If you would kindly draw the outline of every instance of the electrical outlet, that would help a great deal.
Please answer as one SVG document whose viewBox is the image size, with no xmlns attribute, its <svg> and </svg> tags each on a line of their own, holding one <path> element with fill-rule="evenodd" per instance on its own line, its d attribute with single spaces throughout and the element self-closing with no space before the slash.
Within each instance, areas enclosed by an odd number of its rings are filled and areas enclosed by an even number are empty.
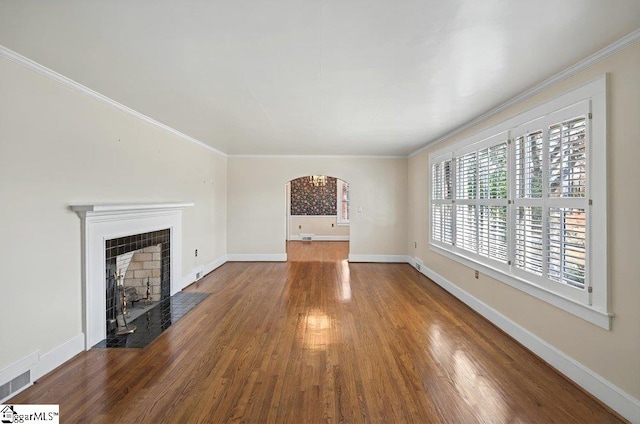
<svg viewBox="0 0 640 424">
<path fill-rule="evenodd" d="M 474 272 L 475 279 L 479 279 L 479 272 L 480 271 L 476 270 Z"/>
<path fill-rule="evenodd" d="M 299 229 L 303 228 L 301 227 L 303 226 L 299 225 Z"/>
<path fill-rule="evenodd" d="M 199 256 L 198 255 L 198 249 L 195 249 L 195 257 Z"/>
</svg>

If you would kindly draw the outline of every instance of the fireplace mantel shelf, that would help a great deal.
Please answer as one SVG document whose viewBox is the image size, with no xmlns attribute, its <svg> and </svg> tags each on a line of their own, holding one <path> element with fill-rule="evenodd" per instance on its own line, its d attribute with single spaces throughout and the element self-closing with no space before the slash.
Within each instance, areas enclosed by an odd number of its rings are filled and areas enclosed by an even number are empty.
<svg viewBox="0 0 640 424">
<path fill-rule="evenodd" d="M 181 209 L 188 207 L 194 206 L 194 203 L 189 203 L 185 202 L 181 203 L 175 202 L 177 203 L 142 203 L 120 204 L 95 204 L 71 205 L 69 208 L 79 214 L 84 214 L 88 212 L 99 213 L 117 213 L 138 211 L 149 210 L 147 211 L 158 210 Z"/>
</svg>

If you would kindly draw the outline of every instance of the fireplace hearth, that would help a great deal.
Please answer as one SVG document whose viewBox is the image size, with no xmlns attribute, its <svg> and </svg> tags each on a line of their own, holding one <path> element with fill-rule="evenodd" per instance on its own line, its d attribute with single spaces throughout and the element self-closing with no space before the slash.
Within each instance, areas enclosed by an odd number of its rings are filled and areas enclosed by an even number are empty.
<svg viewBox="0 0 640 424">
<path fill-rule="evenodd" d="M 136 327 L 136 332 L 126 335 L 118 335 L 113 332 L 109 333 L 105 339 L 97 343 L 94 348 L 144 348 L 155 339 L 164 331 L 174 324 L 196 306 L 209 296 L 209 293 L 180 292 L 159 302 L 151 307 L 141 315 L 129 322 L 129 324 Z"/>
</svg>

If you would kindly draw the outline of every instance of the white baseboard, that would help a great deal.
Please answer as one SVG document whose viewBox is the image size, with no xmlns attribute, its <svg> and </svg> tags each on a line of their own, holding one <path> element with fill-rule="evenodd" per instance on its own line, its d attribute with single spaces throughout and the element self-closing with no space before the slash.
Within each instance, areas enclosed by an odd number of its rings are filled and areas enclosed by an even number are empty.
<svg viewBox="0 0 640 424">
<path fill-rule="evenodd" d="M 67 341 L 50 351 L 40 356 L 39 361 L 35 368 L 35 373 L 34 380 L 38 379 L 52 371 L 79 353 L 85 350 L 85 337 L 84 333 L 80 333 L 71 339 Z"/>
<path fill-rule="evenodd" d="M 287 262 L 287 254 L 286 253 L 282 254 L 227 254 L 227 261 L 232 262 Z"/>
<path fill-rule="evenodd" d="M 403 255 L 369 255 L 353 254 L 349 254 L 348 258 L 349 262 L 364 262 L 387 263 L 410 263 L 410 257 Z"/>
<path fill-rule="evenodd" d="M 312 241 L 348 241 L 350 240 L 349 236 L 334 235 L 315 235 L 315 233 L 312 237 Z M 292 241 L 302 241 L 302 236 L 298 235 L 291 235 L 289 239 Z"/>
<path fill-rule="evenodd" d="M 0 386 L 2 386 L 10 382 L 10 381 L 28 371 L 31 371 L 31 377 L 28 384 L 20 389 L 15 391 L 5 398 L 0 398 L 0 404 L 3 404 L 5 400 L 11 398 L 32 385 L 35 378 L 34 373 L 35 375 L 34 369 L 38 362 L 38 351 L 24 357 L 0 370 Z"/>
<path fill-rule="evenodd" d="M 205 275 L 211 272 L 221 266 L 225 264 L 228 260 L 227 255 L 224 255 L 208 264 L 207 263 L 204 267 L 204 275 Z"/>
<path fill-rule="evenodd" d="M 518 324 L 514 322 L 507 317 L 427 267 L 417 258 L 407 257 L 407 262 L 413 266 L 419 265 L 420 272 L 470 307 L 537 355 L 553 367 L 624 417 L 634 423 L 640 423 L 640 400 L 636 399 L 618 387 Z"/>
<path fill-rule="evenodd" d="M 182 277 L 182 283 L 181 290 L 194 282 L 199 279 L 196 273 L 201 272 L 200 279 L 201 278 L 219 267 L 228 261 L 227 255 L 224 255 L 209 263 L 201 265 L 191 270 L 191 272 L 185 276 Z"/>
<path fill-rule="evenodd" d="M 60 366 L 79 353 L 85 350 L 85 335 L 81 333 L 46 353 L 41 355 L 39 351 L 31 354 L 0 370 L 0 386 L 5 384 L 24 373 L 30 370 L 30 380 L 28 384 L 12 393 L 6 399 L 0 399 L 0 403 L 15 396 L 29 387 L 37 380 Z"/>
</svg>

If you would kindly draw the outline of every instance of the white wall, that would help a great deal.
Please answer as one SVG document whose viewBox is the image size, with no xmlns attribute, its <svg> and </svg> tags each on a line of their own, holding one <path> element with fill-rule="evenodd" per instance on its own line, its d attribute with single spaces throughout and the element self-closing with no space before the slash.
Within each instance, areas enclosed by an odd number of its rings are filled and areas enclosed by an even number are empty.
<svg viewBox="0 0 640 424">
<path fill-rule="evenodd" d="M 640 133 L 640 42 L 601 62 L 478 125 L 410 159 L 408 167 L 409 179 L 409 230 L 408 251 L 431 269 L 473 296 L 635 398 L 634 402 L 639 406 L 640 392 L 640 281 L 637 268 L 640 233 L 640 220 L 637 212 L 640 208 L 640 174 L 637 163 L 640 152 L 638 137 Z M 473 270 L 428 249 L 428 221 L 427 182 L 429 177 L 428 156 L 431 151 L 457 141 L 605 74 L 610 72 L 609 99 L 609 178 L 608 193 L 609 199 L 608 218 L 609 281 L 612 291 L 613 330 L 608 331 L 497 281 L 483 275 L 478 281 L 473 278 Z"/>
<path fill-rule="evenodd" d="M 11 343 L 0 343 L 0 370 L 20 359 L 35 352 L 45 355 L 64 343 L 77 337 L 82 332 L 81 223 L 79 217 L 68 209 L 70 204 L 186 201 L 195 203 L 195 207 L 187 208 L 183 215 L 183 273 L 187 276 L 194 267 L 212 262 L 226 255 L 226 218 L 227 158 L 127 114 L 0 57 L 0 270 L 0 334 Z M 196 247 L 199 251 L 198 258 L 193 257 Z"/>
<path fill-rule="evenodd" d="M 229 212 L 227 237 L 229 254 L 278 255 L 285 254 L 286 226 L 286 199 L 285 184 L 292 179 L 307 175 L 330 175 L 349 182 L 351 199 L 350 253 L 372 255 L 406 255 L 407 219 L 406 211 L 407 197 L 407 160 L 388 158 L 359 158 L 337 157 L 328 158 L 300 157 L 228 157 L 228 198 Z M 357 211 L 362 206 L 362 212 Z"/>
</svg>

